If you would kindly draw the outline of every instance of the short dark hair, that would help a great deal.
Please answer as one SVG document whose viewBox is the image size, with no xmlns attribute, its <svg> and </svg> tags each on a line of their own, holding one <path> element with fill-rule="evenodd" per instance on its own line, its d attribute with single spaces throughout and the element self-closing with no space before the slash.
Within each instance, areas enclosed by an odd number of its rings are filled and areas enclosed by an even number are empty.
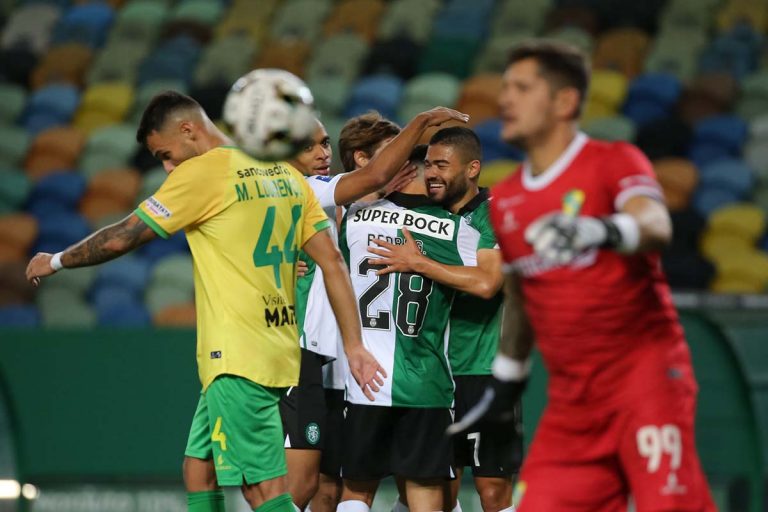
<svg viewBox="0 0 768 512">
<path fill-rule="evenodd" d="M 378 145 L 383 141 L 399 134 L 401 129 L 397 124 L 385 118 L 380 113 L 373 111 L 352 118 L 347 121 L 341 130 L 338 144 L 341 162 L 346 172 L 355 170 L 354 152 L 359 150 L 364 152 L 369 158 L 373 156 Z"/>
<path fill-rule="evenodd" d="M 414 162 L 419 162 L 423 163 L 426 157 L 428 146 L 427 144 L 419 144 L 414 146 L 409 156 L 409 161 Z"/>
<path fill-rule="evenodd" d="M 480 140 L 476 133 L 472 129 L 462 126 L 454 126 L 441 129 L 434 133 L 429 141 L 429 145 L 444 145 L 456 147 L 467 162 L 474 160 L 482 161 L 482 152 Z"/>
<path fill-rule="evenodd" d="M 201 109 L 200 104 L 191 97 L 175 91 L 168 90 L 156 94 L 151 100 L 142 115 L 136 135 L 136 139 L 141 145 L 146 145 L 147 138 L 152 132 L 161 130 L 168 118 L 170 114 L 181 109 Z"/>
<path fill-rule="evenodd" d="M 549 82 L 551 87 L 556 90 L 566 87 L 576 88 L 580 95 L 580 101 L 573 117 L 579 117 L 585 100 L 590 78 L 589 62 L 587 56 L 575 46 L 558 41 L 543 39 L 537 39 L 521 43 L 513 48 L 509 55 L 507 64 L 508 66 L 526 59 L 533 59 L 537 62 L 540 74 Z"/>
</svg>

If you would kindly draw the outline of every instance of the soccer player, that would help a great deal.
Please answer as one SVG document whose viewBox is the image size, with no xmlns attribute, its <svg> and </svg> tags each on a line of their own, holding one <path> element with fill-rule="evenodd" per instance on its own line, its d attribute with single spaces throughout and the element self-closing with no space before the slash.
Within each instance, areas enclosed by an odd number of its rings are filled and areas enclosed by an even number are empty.
<svg viewBox="0 0 768 512">
<path fill-rule="evenodd" d="M 295 264 L 299 247 L 306 251 L 334 283 L 327 293 L 336 314 L 353 378 L 358 379 L 371 399 L 384 372 L 361 344 L 359 317 L 346 266 L 327 229 L 330 222 L 300 174 L 287 164 L 258 162 L 239 150 L 218 130 L 194 99 L 169 90 L 154 97 L 144 112 L 136 136 L 163 165 L 169 175 L 159 190 L 122 221 L 104 228 L 56 255 L 38 253 L 27 266 L 27 278 L 33 282 L 64 268 L 95 265 L 120 256 L 158 236 L 165 238 L 184 228 L 195 264 L 195 289 L 198 326 L 197 356 L 202 392 L 190 432 L 183 469 L 190 512 L 223 512 L 224 498 L 219 486 L 239 486 L 253 510 L 293 512 L 285 480 L 286 464 L 277 402 L 283 389 L 296 384 L 300 370 L 295 314 Z"/>
<path fill-rule="evenodd" d="M 343 387 L 335 392 L 323 388 L 323 364 L 337 359 L 337 348 L 340 343 L 339 330 L 325 291 L 323 273 L 308 256 L 300 255 L 308 266 L 306 274 L 299 279 L 296 304 L 302 351 L 301 373 L 298 386 L 290 389 L 281 401 L 280 407 L 285 433 L 285 445 L 287 452 L 289 490 L 298 509 L 304 509 L 319 487 L 319 474 L 323 473 L 324 495 L 338 494 L 337 485 L 340 463 L 338 450 L 323 454 L 326 442 L 338 447 L 340 433 L 326 429 L 327 422 L 339 423 L 343 408 Z M 401 131 L 397 125 L 374 115 L 369 115 L 370 121 L 391 144 L 374 159 L 371 153 L 365 162 L 352 172 L 330 176 L 331 146 L 330 139 L 323 125 L 319 121 L 312 142 L 290 162 L 303 173 L 329 218 L 336 220 L 338 206 L 347 205 L 394 182 L 398 184 L 412 180 L 415 172 L 409 167 L 403 167 L 407 160 L 410 150 L 426 129 L 450 120 L 466 120 L 466 116 L 450 109 L 439 107 L 419 115 Z M 342 357 L 324 372 L 340 374 L 345 364 Z M 335 405 L 333 411 L 327 410 L 326 393 L 330 403 Z M 320 496 L 317 506 L 330 501 Z M 330 230 L 335 234 L 335 224 Z"/>
<path fill-rule="evenodd" d="M 635 146 L 623 142 L 609 143 L 591 140 L 578 130 L 578 121 L 590 77 L 585 56 L 571 46 L 535 40 L 512 49 L 500 94 L 503 139 L 523 147 L 528 157 L 520 169 L 492 190 L 491 217 L 508 271 L 500 351 L 493 362 L 494 383 L 468 417 L 500 418 L 510 414 L 522 390 L 530 367 L 529 355 L 535 339 L 549 372 L 548 401 L 514 493 L 519 512 L 625 510 L 630 494 L 638 511 L 715 511 L 694 443 L 695 382 L 689 353 L 657 253 L 671 239 L 671 222 L 650 163 Z M 455 426 L 464 429 L 470 421 Z"/>
<path fill-rule="evenodd" d="M 426 195 L 426 186 L 422 178 L 376 202 L 353 204 L 346 214 L 341 227 L 340 245 L 349 265 L 360 308 L 365 344 L 390 372 L 374 404 L 365 404 L 360 387 L 347 379 L 347 411 L 344 421 L 344 452 L 342 458 L 343 491 L 338 510 L 342 512 L 368 512 L 381 479 L 392 474 L 405 480 L 406 495 L 412 510 L 419 512 L 442 510 L 445 482 L 452 477 L 452 447 L 443 429 L 451 423 L 450 407 L 453 400 L 453 385 L 446 350 L 446 332 L 453 291 L 422 276 L 410 273 L 379 273 L 384 268 L 368 250 L 371 243 L 376 237 L 403 244 L 405 232 L 410 231 L 422 251 L 444 263 L 474 266 L 479 234 L 461 217 L 455 216 L 433 203 Z"/>
<path fill-rule="evenodd" d="M 449 357 L 455 384 L 455 415 L 458 422 L 479 399 L 491 380 L 491 365 L 498 346 L 502 297 L 500 291 L 502 283 L 501 256 L 489 218 L 489 191 L 478 187 L 482 159 L 480 141 L 472 129 L 457 126 L 440 129 L 430 139 L 425 161 L 425 177 L 430 197 L 450 211 L 465 217 L 481 234 L 477 250 L 477 266 L 465 268 L 440 264 L 424 255 L 411 243 L 397 245 L 382 241 L 374 241 L 380 248 L 371 251 L 383 258 L 381 263 L 388 266 L 387 271 L 415 272 L 448 286 L 463 290 L 457 294 L 451 307 L 449 347 Z M 497 512 L 511 507 L 512 481 L 519 469 L 522 457 L 522 424 L 518 406 L 513 426 L 515 435 L 494 425 L 487 425 L 470 430 L 454 440 L 454 469 L 458 478 L 451 482 L 451 492 L 447 510 L 461 510 L 457 498 L 464 466 L 471 467 L 483 510 L 487 512 Z M 405 510 L 404 506 L 396 504 L 395 512 Z"/>
</svg>

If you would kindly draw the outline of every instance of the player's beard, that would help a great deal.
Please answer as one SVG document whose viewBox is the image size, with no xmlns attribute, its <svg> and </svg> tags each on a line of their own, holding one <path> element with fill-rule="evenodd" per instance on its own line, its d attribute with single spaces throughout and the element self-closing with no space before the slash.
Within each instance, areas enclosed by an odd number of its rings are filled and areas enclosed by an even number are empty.
<svg viewBox="0 0 768 512">
<path fill-rule="evenodd" d="M 444 207 L 450 209 L 459 201 L 464 197 L 468 189 L 468 184 L 466 181 L 457 178 L 449 183 L 445 183 L 445 194 L 440 204 Z"/>
</svg>

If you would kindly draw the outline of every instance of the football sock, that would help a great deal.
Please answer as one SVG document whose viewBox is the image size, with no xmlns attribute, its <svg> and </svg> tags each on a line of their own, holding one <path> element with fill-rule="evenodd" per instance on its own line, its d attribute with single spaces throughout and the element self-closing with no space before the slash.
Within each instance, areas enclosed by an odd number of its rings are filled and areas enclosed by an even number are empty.
<svg viewBox="0 0 768 512">
<path fill-rule="evenodd" d="M 455 506 L 452 510 L 452 512 L 462 512 L 460 501 L 459 502 L 458 498 Z M 501 511 L 499 512 L 504 512 L 502 511 Z"/>
<path fill-rule="evenodd" d="M 500 511 L 498 512 L 515 512 L 516 510 L 514 506 L 510 506 L 510 507 L 503 509 Z"/>
<path fill-rule="evenodd" d="M 294 512 L 294 506 L 290 494 L 284 493 L 263 503 L 263 504 L 253 510 L 256 512 Z"/>
<path fill-rule="evenodd" d="M 294 503 L 292 503 L 294 511 L 295 512 L 302 512 L 302 510 L 299 506 Z"/>
<path fill-rule="evenodd" d="M 409 512 L 409 508 L 404 504 L 401 502 L 399 496 L 398 497 L 393 505 L 391 512 Z"/>
<path fill-rule="evenodd" d="M 358 500 L 349 500 L 340 502 L 335 512 L 370 512 L 370 509 L 366 503 L 362 501 Z"/>
<path fill-rule="evenodd" d="M 188 512 L 226 512 L 224 494 L 222 490 L 213 490 L 215 491 L 187 492 Z"/>
</svg>

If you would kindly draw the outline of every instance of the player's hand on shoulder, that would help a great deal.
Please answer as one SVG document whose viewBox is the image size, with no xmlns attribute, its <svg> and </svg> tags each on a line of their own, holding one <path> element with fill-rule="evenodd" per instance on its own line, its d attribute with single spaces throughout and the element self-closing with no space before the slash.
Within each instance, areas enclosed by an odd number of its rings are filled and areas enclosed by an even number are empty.
<svg viewBox="0 0 768 512">
<path fill-rule="evenodd" d="M 456 121 L 466 123 L 469 119 L 469 115 L 446 107 L 436 107 L 428 111 L 419 114 L 419 116 L 425 116 L 428 127 L 437 126 L 449 121 Z"/>
<path fill-rule="evenodd" d="M 525 232 L 525 240 L 533 246 L 534 252 L 545 261 L 551 264 L 564 265 L 568 264 L 585 251 L 589 249 L 602 246 L 606 242 L 608 235 L 608 229 L 603 220 L 594 217 L 584 216 L 574 216 L 561 212 L 554 212 L 542 216 L 529 225 Z"/>
<path fill-rule="evenodd" d="M 51 265 L 52 254 L 48 253 L 37 253 L 30 261 L 26 269 L 26 278 L 34 287 L 38 286 L 40 282 L 40 278 L 53 274 L 55 271 Z"/>
<path fill-rule="evenodd" d="M 374 401 L 375 399 L 374 393 L 378 392 L 383 384 L 387 374 L 384 369 L 370 352 L 360 343 L 358 347 L 348 350 L 346 354 L 348 361 L 350 372 L 355 380 L 369 400 Z"/>
<path fill-rule="evenodd" d="M 296 266 L 297 272 L 297 276 L 299 277 L 303 277 L 307 274 L 308 270 L 308 266 L 306 262 L 302 260 L 298 260 Z"/>
<path fill-rule="evenodd" d="M 407 273 L 412 272 L 418 273 L 417 265 L 419 260 L 424 257 L 414 239 L 407 228 L 403 227 L 402 232 L 405 243 L 400 245 L 392 243 L 382 239 L 373 239 L 368 249 L 369 252 L 380 257 L 373 262 L 383 267 L 377 271 L 377 275 L 384 275 L 395 272 Z"/>
</svg>

